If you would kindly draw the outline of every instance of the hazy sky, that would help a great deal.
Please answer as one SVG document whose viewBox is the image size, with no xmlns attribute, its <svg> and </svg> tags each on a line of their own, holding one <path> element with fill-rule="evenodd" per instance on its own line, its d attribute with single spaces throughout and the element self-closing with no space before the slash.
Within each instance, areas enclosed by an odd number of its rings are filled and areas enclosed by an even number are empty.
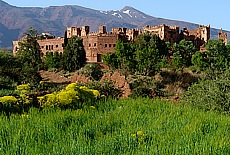
<svg viewBox="0 0 230 155">
<path fill-rule="evenodd" d="M 180 20 L 194 23 L 199 24 L 207 25 L 208 24 L 215 28 L 222 28 L 226 30 L 230 30 L 230 0 L 220 0 L 216 1 L 212 0 L 2 0 L 8 3 L 15 6 L 27 6 L 46 7 L 50 6 L 73 5 L 77 5 L 98 10 L 119 10 L 126 6 L 131 6 L 147 14 L 157 17 L 165 18 L 169 19 Z"/>
</svg>

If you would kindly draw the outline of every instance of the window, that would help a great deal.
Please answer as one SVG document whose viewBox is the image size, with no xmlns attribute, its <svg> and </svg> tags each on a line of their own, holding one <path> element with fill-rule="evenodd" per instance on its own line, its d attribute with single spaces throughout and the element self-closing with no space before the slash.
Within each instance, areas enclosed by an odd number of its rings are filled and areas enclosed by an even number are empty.
<svg viewBox="0 0 230 155">
<path fill-rule="evenodd" d="M 109 47 L 111 47 L 111 44 L 109 44 Z"/>
<path fill-rule="evenodd" d="M 56 48 L 58 48 L 58 45 L 56 45 Z"/>
<path fill-rule="evenodd" d="M 42 50 L 44 47 L 45 46 L 41 46 Z"/>
<path fill-rule="evenodd" d="M 117 46 L 115 45 L 117 44 L 113 44 L 113 47 Z"/>
<path fill-rule="evenodd" d="M 96 47 L 96 43 L 94 43 L 94 47 Z"/>
<path fill-rule="evenodd" d="M 49 46 L 47 44 L 46 46 L 46 50 L 49 50 Z"/>
<path fill-rule="evenodd" d="M 107 47 L 107 44 L 105 44 L 105 47 Z"/>
<path fill-rule="evenodd" d="M 91 47 L 91 44 L 89 44 L 89 47 Z"/>
</svg>

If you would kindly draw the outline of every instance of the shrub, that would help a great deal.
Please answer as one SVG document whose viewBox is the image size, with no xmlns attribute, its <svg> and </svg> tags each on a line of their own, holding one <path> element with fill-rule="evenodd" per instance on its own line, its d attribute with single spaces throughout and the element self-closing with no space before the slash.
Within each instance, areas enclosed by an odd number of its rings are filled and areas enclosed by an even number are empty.
<svg viewBox="0 0 230 155">
<path fill-rule="evenodd" d="M 111 81 L 107 80 L 109 81 L 99 82 L 100 81 L 93 82 L 86 84 L 86 86 L 92 89 L 98 90 L 99 91 L 101 95 L 103 95 L 107 97 L 117 98 L 121 96 L 122 95 L 122 91 L 118 88 L 116 88 L 114 87 L 114 83 L 115 82 Z"/>
<path fill-rule="evenodd" d="M 88 77 L 93 80 L 96 80 L 97 81 L 101 79 L 103 75 L 103 71 L 101 70 L 101 66 L 98 64 L 92 63 L 94 64 L 88 64 L 84 66 L 84 67 L 79 70 L 78 69 L 78 73 L 82 74 L 87 77 Z"/>
<path fill-rule="evenodd" d="M 17 104 L 17 100 L 18 101 L 14 96 L 3 96 L 5 97 L 0 97 L 0 102 L 5 105 L 12 105 Z"/>
<path fill-rule="evenodd" d="M 100 98 L 100 94 L 99 91 L 91 89 L 85 86 L 77 86 L 76 83 L 73 83 L 66 86 L 66 89 L 64 89 L 58 92 L 50 93 L 52 94 L 47 94 L 44 96 L 38 97 L 38 100 L 41 106 L 45 108 L 55 107 L 68 108 L 70 107 L 75 108 L 80 108 L 84 105 L 82 104 L 92 104 L 95 100 Z"/>
<path fill-rule="evenodd" d="M 137 75 L 139 76 L 133 76 L 128 78 L 128 82 L 130 85 L 131 90 L 132 88 L 132 94 L 129 96 L 134 98 L 139 97 L 150 97 L 163 96 L 163 92 L 161 91 L 161 87 L 159 83 L 154 79 L 152 77 Z"/>
<path fill-rule="evenodd" d="M 226 73 L 220 74 L 212 75 L 208 78 L 202 79 L 197 83 L 192 85 L 185 94 L 182 100 L 187 104 L 189 104 L 195 107 L 196 107 L 207 110 L 217 110 L 217 111 L 229 114 L 230 112 L 230 74 L 228 70 Z"/>
</svg>

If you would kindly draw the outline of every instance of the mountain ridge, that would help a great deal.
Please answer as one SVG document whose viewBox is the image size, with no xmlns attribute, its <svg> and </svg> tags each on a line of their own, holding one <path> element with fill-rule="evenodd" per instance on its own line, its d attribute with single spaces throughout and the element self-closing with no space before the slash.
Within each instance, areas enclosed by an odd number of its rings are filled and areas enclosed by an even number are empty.
<svg viewBox="0 0 230 155">
<path fill-rule="evenodd" d="M 43 7 L 21 7 L 13 6 L 1 0 L 0 1 L 0 16 L 3 18 L 0 18 L 0 48 L 12 48 L 12 40 L 16 40 L 23 36 L 24 32 L 25 32 L 31 27 L 35 28 L 39 32 L 48 32 L 53 35 L 58 36 L 63 36 L 67 26 L 78 26 L 80 27 L 86 25 L 90 26 L 91 31 L 98 31 L 98 26 L 102 25 L 106 25 L 108 31 L 115 27 L 137 28 L 141 28 L 146 25 L 157 25 L 161 24 L 174 25 L 180 26 L 180 28 L 196 29 L 200 25 L 192 23 L 183 21 L 173 20 L 155 17 L 144 13 L 130 6 L 126 6 L 119 10 L 110 10 L 106 11 L 100 10 L 96 10 L 76 5 L 52 6 L 41 8 Z M 212 38 L 216 38 L 219 30 L 212 28 L 211 31 Z M 230 34 L 228 31 L 228 37 Z"/>
</svg>

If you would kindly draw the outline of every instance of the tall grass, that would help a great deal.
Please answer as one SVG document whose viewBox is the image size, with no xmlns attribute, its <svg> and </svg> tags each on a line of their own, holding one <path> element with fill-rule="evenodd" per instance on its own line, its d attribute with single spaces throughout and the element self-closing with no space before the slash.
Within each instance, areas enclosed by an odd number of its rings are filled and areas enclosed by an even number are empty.
<svg viewBox="0 0 230 155">
<path fill-rule="evenodd" d="M 94 107 L 85 107 L 79 110 L 68 110 L 52 109 L 40 111 L 37 109 L 31 109 L 28 114 L 18 115 L 12 115 L 8 117 L 3 114 L 0 117 L 0 154 L 165 154 L 215 154 L 226 155 L 230 153 L 230 119 L 229 115 L 223 115 L 212 112 L 205 112 L 181 105 L 171 104 L 166 101 L 160 100 L 154 100 L 139 98 L 139 99 L 108 100 L 108 101 L 99 103 Z"/>
</svg>

